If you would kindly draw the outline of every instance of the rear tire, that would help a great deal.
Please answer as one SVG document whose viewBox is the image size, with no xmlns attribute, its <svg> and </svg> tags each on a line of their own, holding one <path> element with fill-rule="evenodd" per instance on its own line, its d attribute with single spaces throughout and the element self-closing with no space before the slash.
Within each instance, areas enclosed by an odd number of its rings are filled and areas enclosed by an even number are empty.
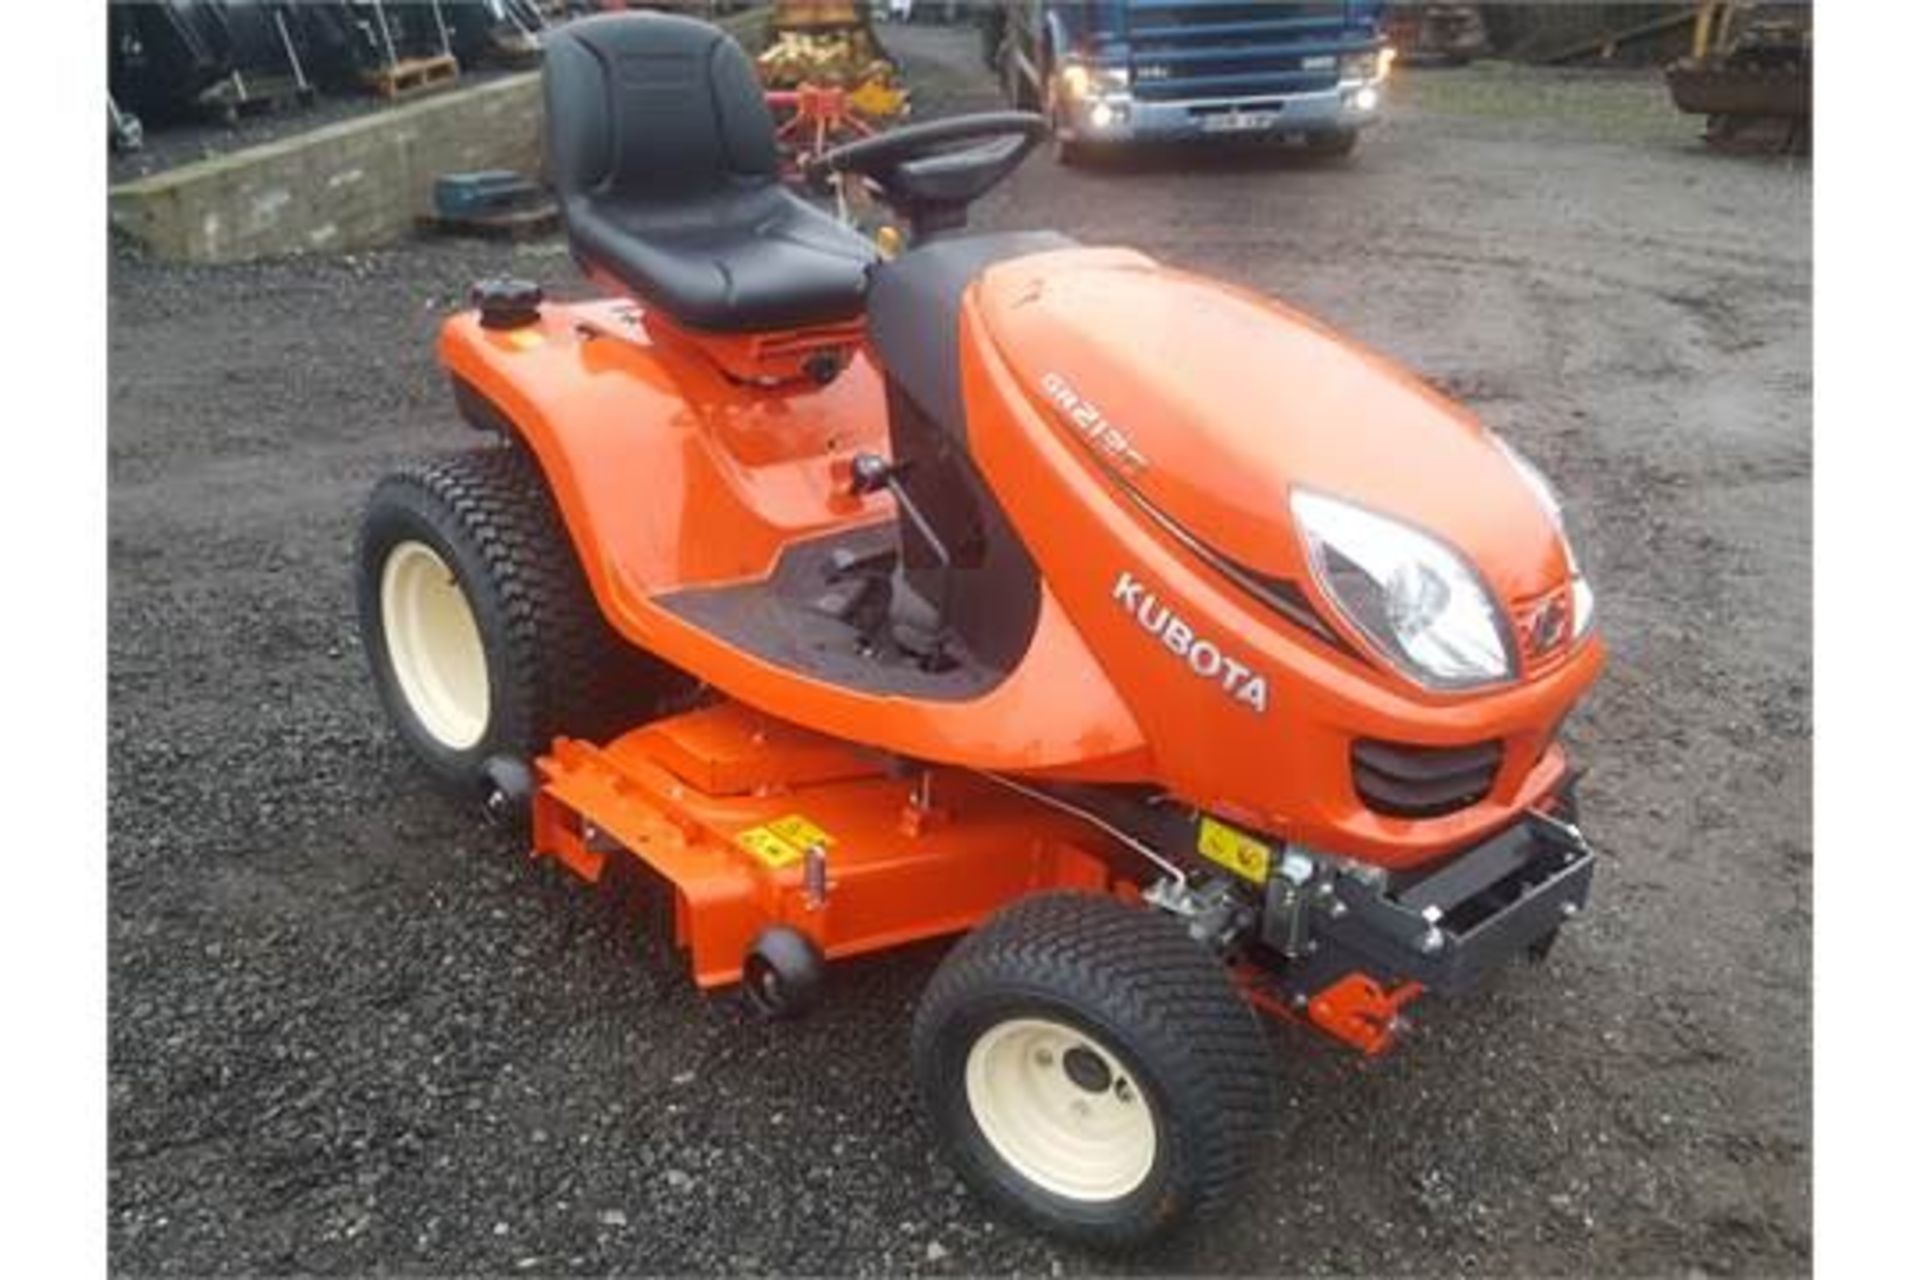
<svg viewBox="0 0 1920 1280">
<path fill-rule="evenodd" d="M 914 1023 L 912 1052 L 915 1076 L 945 1155 L 978 1194 L 1051 1234 L 1098 1249 L 1136 1246 L 1220 1207 L 1245 1171 L 1272 1117 L 1268 1053 L 1254 1016 L 1219 964 L 1166 915 L 1087 893 L 1046 893 L 1004 908 L 955 948 L 930 983 Z"/>
<path fill-rule="evenodd" d="M 486 789 L 488 762 L 500 757 L 529 762 L 562 733 L 596 739 L 646 719 L 689 684 L 683 676 L 622 641 L 601 616 L 536 463 L 518 446 L 481 449 L 406 468 L 378 482 L 366 508 L 359 539 L 357 593 L 362 641 L 381 700 L 401 737 L 438 780 L 460 789 Z"/>
</svg>

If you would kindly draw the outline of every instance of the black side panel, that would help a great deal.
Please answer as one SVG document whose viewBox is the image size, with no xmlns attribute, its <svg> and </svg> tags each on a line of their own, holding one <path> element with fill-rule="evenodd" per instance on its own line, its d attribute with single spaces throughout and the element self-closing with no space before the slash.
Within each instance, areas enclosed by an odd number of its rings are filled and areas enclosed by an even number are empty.
<svg viewBox="0 0 1920 1280">
<path fill-rule="evenodd" d="M 944 590 L 950 593 L 949 624 L 973 659 L 1004 674 L 1024 657 L 1037 624 L 1040 599 L 1039 576 L 1032 559 L 964 448 L 964 441 L 941 429 L 890 379 L 888 389 L 891 440 L 896 460 L 909 460 L 901 484 L 939 534 L 956 563 L 950 577 L 939 566 L 938 557 L 910 520 L 900 522 L 901 559 L 908 585 L 924 600 L 938 603 Z"/>
<path fill-rule="evenodd" d="M 909 520 L 901 523 L 902 563 L 910 589 L 928 603 L 948 602 L 947 621 L 974 659 L 1004 674 L 1024 657 L 1038 620 L 1040 579 L 1033 561 L 969 455 L 960 370 L 959 308 L 966 289 L 990 263 L 1074 246 L 1075 241 L 1053 232 L 1016 232 L 935 240 L 877 268 L 868 301 L 869 333 L 887 371 L 890 435 L 894 461 L 903 464 L 902 485 L 944 542 L 955 563 L 951 576 L 942 571 L 933 548 Z"/>
<path fill-rule="evenodd" d="M 985 268 L 995 262 L 1075 246 L 1076 242 L 1053 231 L 1003 233 L 934 240 L 876 268 L 868 297 L 868 332 L 889 374 L 940 428 L 964 442 L 966 434 L 959 365 L 959 313 L 965 289 Z"/>
</svg>

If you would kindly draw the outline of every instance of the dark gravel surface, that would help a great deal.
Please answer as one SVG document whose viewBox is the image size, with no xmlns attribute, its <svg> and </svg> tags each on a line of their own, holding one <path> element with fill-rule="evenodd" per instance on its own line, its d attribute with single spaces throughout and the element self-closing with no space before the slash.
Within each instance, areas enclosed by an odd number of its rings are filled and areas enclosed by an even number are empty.
<svg viewBox="0 0 1920 1280">
<path fill-rule="evenodd" d="M 1065 227 L 1278 293 L 1429 375 L 1534 454 L 1565 490 L 1616 658 L 1570 734 L 1589 775 L 1584 814 L 1605 858 L 1594 909 L 1544 967 L 1515 969 L 1476 999 L 1418 1007 L 1419 1032 L 1392 1057 L 1366 1064 L 1298 1030 L 1272 1030 L 1285 1098 L 1241 1211 L 1152 1255 L 1113 1263 L 1054 1248 L 984 1214 L 929 1152 L 904 1069 L 908 1019 L 937 947 L 844 966 L 830 1007 L 800 1025 L 765 1027 L 729 998 L 702 998 L 594 897 L 429 789 L 385 730 L 355 643 L 348 564 L 358 506 L 375 477 L 405 458 L 466 443 L 430 357 L 435 324 L 472 278 L 504 265 L 561 284 L 573 276 L 558 246 L 414 246 L 376 255 L 219 270 L 115 263 L 111 293 L 111 1250 L 119 1272 L 831 1272 L 1800 1273 L 1809 1269 L 1810 176 L 1802 166 L 1700 152 L 1651 79 L 1520 73 L 1493 68 L 1404 83 L 1394 117 L 1347 166 L 1176 157 L 1083 175 L 1036 160 L 981 210 L 985 224 Z M 903 36 L 928 111 L 986 94 L 964 35 L 918 30 Z"/>
</svg>

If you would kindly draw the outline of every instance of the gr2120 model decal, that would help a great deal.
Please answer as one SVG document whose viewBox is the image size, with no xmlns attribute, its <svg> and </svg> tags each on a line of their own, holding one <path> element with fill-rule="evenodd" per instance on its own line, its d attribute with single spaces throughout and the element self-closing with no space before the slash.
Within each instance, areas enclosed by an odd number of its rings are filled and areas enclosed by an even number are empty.
<svg viewBox="0 0 1920 1280">
<path fill-rule="evenodd" d="M 1084 397 L 1058 373 L 1048 372 L 1041 377 L 1041 385 L 1047 396 L 1099 457 L 1125 474 L 1133 475 L 1145 470 L 1148 463 L 1126 434 L 1111 423 L 1095 404 Z"/>
</svg>

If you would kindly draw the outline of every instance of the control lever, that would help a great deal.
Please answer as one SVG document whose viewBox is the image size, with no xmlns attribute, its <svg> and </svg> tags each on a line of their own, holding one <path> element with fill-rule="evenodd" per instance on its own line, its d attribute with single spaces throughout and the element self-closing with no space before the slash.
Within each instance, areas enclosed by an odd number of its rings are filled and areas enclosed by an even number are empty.
<svg viewBox="0 0 1920 1280">
<path fill-rule="evenodd" d="M 884 489 L 891 493 L 896 502 L 931 549 L 939 563 L 940 577 L 939 599 L 935 605 L 932 651 L 928 656 L 929 661 L 938 664 L 942 654 L 951 605 L 954 559 L 949 548 L 902 483 L 910 464 L 891 462 L 878 454 L 860 453 L 851 460 L 849 489 L 854 496 L 864 496 Z"/>
</svg>

